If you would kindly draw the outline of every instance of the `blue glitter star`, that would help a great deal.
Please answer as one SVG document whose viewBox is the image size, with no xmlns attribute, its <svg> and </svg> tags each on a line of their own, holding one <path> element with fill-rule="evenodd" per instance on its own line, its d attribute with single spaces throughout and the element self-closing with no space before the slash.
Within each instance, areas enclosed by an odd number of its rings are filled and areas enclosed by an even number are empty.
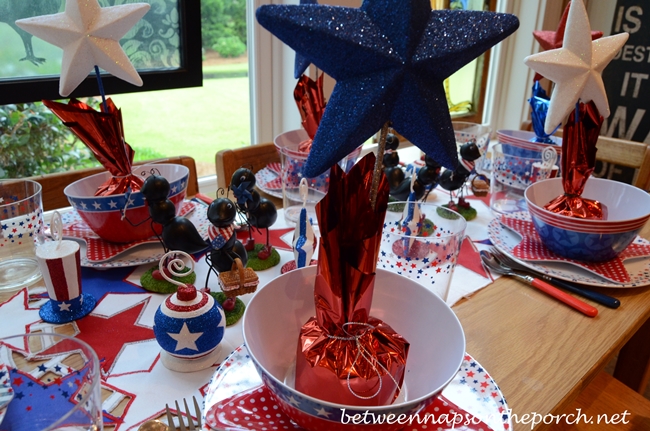
<svg viewBox="0 0 650 431">
<path fill-rule="evenodd" d="M 443 85 L 445 79 L 488 49 L 515 31 L 520 23 L 514 15 L 487 12 L 438 10 L 432 11 L 429 0 L 365 0 L 360 9 L 321 5 L 265 5 L 258 8 L 256 15 L 259 23 L 297 52 L 337 81 L 314 140 L 304 171 L 306 177 L 316 177 L 351 152 L 379 130 L 386 121 L 390 121 L 394 129 L 444 166 L 453 169 L 458 163 L 457 148 Z"/>
<path fill-rule="evenodd" d="M 295 58 L 294 69 L 294 76 L 297 80 L 304 73 L 311 63 L 311 62 L 302 55 L 296 52 Z M 300 5 L 311 5 L 318 4 L 317 0 L 300 0 Z"/>
</svg>

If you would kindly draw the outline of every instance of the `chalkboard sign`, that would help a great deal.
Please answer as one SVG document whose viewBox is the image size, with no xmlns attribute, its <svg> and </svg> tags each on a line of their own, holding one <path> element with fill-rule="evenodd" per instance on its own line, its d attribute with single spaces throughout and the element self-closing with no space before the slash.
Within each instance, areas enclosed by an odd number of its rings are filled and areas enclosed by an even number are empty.
<svg viewBox="0 0 650 431">
<path fill-rule="evenodd" d="M 629 32 L 629 38 L 624 46 L 605 69 L 602 74 L 609 102 L 611 115 L 604 121 L 600 135 L 641 142 L 650 143 L 650 3 L 646 0 L 618 0 L 613 19 L 611 34 Z M 630 168 L 610 165 L 605 163 L 598 163 L 594 175 L 630 183 L 633 181 L 635 172 Z"/>
</svg>

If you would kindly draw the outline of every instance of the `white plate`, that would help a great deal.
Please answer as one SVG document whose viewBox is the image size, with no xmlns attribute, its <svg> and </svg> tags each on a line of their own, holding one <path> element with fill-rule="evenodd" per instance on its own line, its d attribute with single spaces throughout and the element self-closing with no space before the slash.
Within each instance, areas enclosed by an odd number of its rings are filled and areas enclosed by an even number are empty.
<svg viewBox="0 0 650 431">
<path fill-rule="evenodd" d="M 495 247 L 519 263 L 528 268 L 538 272 L 544 273 L 555 278 L 591 286 L 615 288 L 630 288 L 650 285 L 650 257 L 645 257 L 625 260 L 624 265 L 631 278 L 631 282 L 623 284 L 610 281 L 580 267 L 568 263 L 552 262 L 534 262 L 521 260 L 513 256 L 513 248 L 523 239 L 517 233 L 501 225 L 498 219 L 493 219 L 488 226 L 488 237 Z M 637 241 L 649 242 L 637 237 Z"/>
</svg>

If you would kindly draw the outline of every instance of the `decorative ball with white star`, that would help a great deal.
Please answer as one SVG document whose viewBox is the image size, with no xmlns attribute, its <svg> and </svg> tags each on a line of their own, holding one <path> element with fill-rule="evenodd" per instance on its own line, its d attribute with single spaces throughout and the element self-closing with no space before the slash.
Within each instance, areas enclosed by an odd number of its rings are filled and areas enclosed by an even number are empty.
<svg viewBox="0 0 650 431">
<path fill-rule="evenodd" d="M 179 287 L 177 292 L 169 296 L 159 307 L 154 318 L 154 333 L 158 342 L 162 348 L 161 361 L 168 368 L 175 371 L 188 372 L 199 370 L 212 366 L 218 358 L 219 352 L 219 344 L 223 338 L 226 325 L 226 319 L 224 311 L 218 302 L 214 300 L 212 296 L 202 291 L 198 291 L 193 285 Z"/>
</svg>

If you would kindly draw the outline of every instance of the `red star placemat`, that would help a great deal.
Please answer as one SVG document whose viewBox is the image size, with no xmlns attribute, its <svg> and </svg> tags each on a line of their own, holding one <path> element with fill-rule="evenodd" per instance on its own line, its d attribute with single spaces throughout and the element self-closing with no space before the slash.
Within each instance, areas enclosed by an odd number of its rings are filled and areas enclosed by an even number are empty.
<svg viewBox="0 0 650 431">
<path fill-rule="evenodd" d="M 501 223 L 520 234 L 523 238 L 521 242 L 513 248 L 512 254 L 519 259 L 530 261 L 552 261 L 565 262 L 582 267 L 602 277 L 614 282 L 621 283 L 629 282 L 631 279 L 630 275 L 624 265 L 623 261 L 630 258 L 650 256 L 650 245 L 646 245 L 634 243 L 630 244 L 620 255 L 611 260 L 603 262 L 582 262 L 560 256 L 547 249 L 543 244 L 533 225 L 532 221 L 517 218 L 506 215 L 502 215 L 500 219 Z"/>
<path fill-rule="evenodd" d="M 486 278 L 489 278 L 482 263 L 478 249 L 476 247 L 469 237 L 465 237 L 461 245 L 461 247 L 457 261 L 457 264 L 466 268 Z"/>
<path fill-rule="evenodd" d="M 74 322 L 78 332 L 75 338 L 86 342 L 92 346 L 100 359 L 102 376 L 103 380 L 110 374 L 114 363 L 125 345 L 155 339 L 153 329 L 142 325 L 137 322 L 149 300 L 146 300 L 111 317 L 107 317 L 90 314 Z M 73 349 L 74 345 L 71 341 L 63 340 L 54 347 L 40 353 L 46 356 L 51 351 L 60 351 L 69 344 Z"/>
</svg>

